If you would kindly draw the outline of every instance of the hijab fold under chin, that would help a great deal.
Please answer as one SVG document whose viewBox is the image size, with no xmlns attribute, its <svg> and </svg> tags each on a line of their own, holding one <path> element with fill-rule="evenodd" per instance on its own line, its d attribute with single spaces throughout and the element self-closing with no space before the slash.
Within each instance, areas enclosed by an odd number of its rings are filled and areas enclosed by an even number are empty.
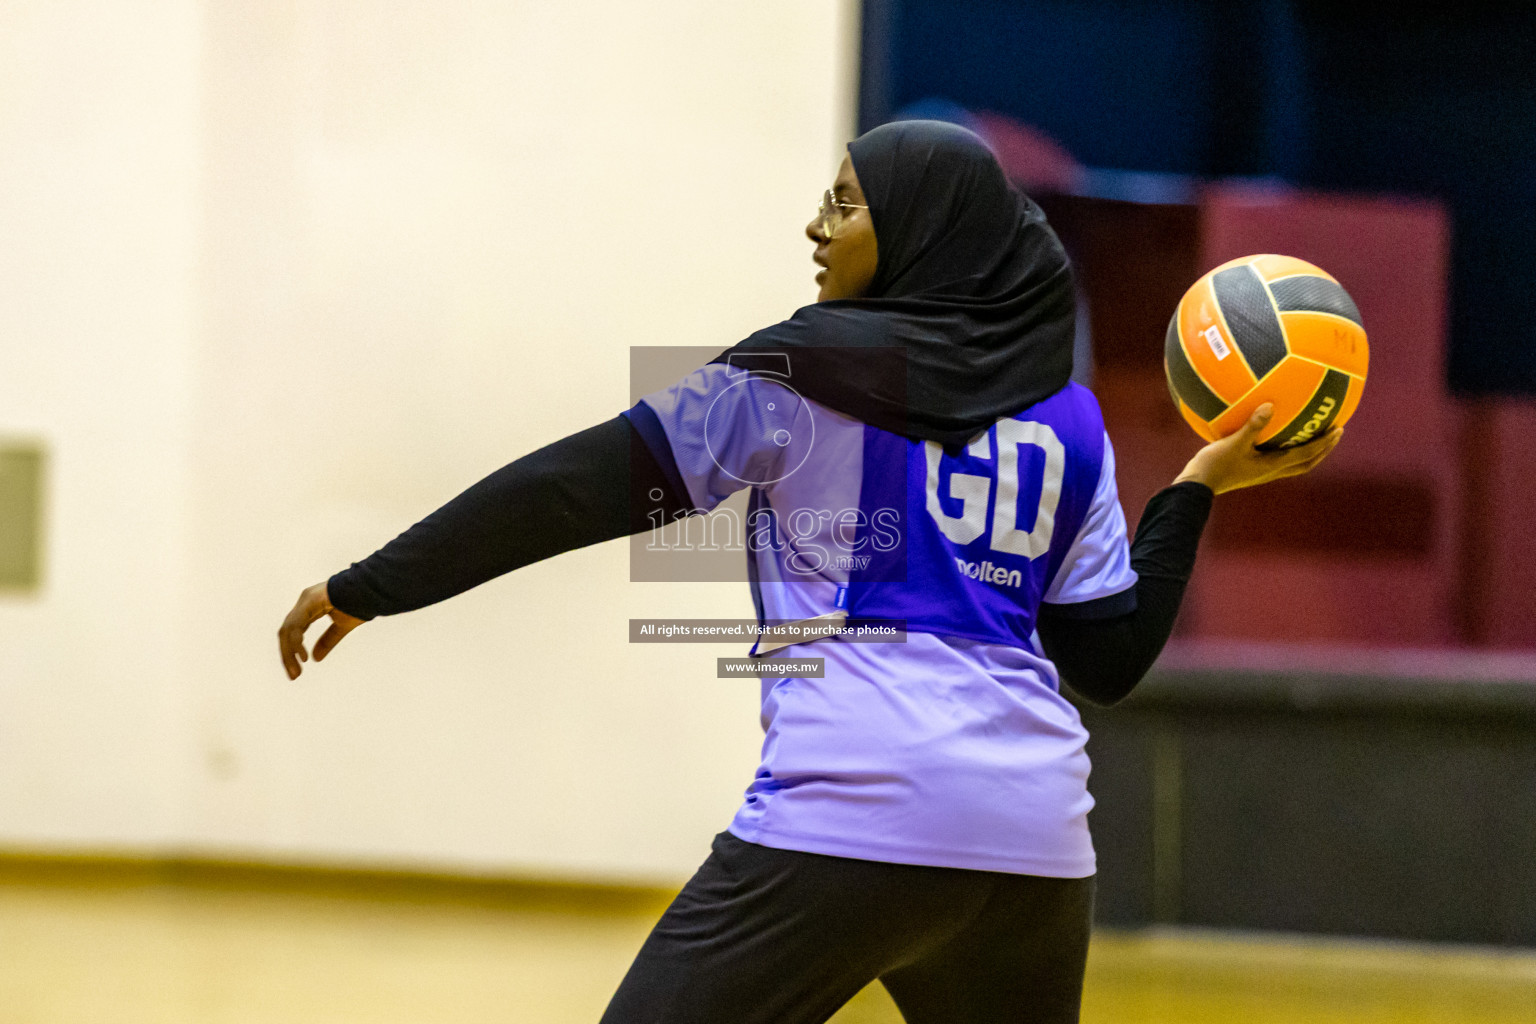
<svg viewBox="0 0 1536 1024">
<path fill-rule="evenodd" d="M 869 208 L 879 249 L 876 274 L 866 297 L 806 305 L 785 321 L 757 332 L 713 360 L 750 366 L 763 352 L 787 353 L 792 387 L 804 396 L 870 424 L 910 437 L 952 445 L 963 443 L 1001 417 L 1015 414 L 1066 386 L 1071 371 L 1075 315 L 1073 283 L 1067 256 L 1038 206 L 1011 186 L 980 137 L 948 122 L 908 121 L 883 125 L 853 141 L 848 148 Z"/>
</svg>

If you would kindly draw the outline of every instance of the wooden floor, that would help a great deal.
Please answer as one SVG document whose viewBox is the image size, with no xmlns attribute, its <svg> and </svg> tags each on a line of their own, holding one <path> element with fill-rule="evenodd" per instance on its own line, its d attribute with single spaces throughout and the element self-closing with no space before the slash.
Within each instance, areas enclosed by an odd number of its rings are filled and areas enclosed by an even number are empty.
<svg viewBox="0 0 1536 1024">
<path fill-rule="evenodd" d="M 593 1024 L 663 903 L 655 893 L 593 898 L 536 891 L 481 899 L 463 891 L 399 886 L 370 892 L 348 887 L 106 877 L 0 874 L 0 1024 L 391 1024 L 523 1022 Z M 1099 935 L 1092 950 L 1083 1019 L 1087 1022 L 1394 1024 L 1536 1024 L 1536 954 L 1170 932 Z M 891 1024 L 900 1020 L 883 991 L 874 985 L 836 1016 L 837 1024 Z"/>
</svg>

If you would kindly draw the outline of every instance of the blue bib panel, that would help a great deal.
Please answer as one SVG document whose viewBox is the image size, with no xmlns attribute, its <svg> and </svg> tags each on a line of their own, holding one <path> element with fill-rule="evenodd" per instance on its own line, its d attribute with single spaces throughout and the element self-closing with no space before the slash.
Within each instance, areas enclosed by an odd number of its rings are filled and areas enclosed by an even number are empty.
<svg viewBox="0 0 1536 1024">
<path fill-rule="evenodd" d="M 948 453 L 937 442 L 913 440 L 866 425 L 860 552 L 872 558 L 850 577 L 846 606 L 851 619 L 905 619 L 908 629 L 1030 649 L 1037 608 L 1087 517 L 1104 464 L 1104 425 L 1093 393 L 1075 382 L 1014 417 L 1002 419 L 965 447 Z"/>
</svg>

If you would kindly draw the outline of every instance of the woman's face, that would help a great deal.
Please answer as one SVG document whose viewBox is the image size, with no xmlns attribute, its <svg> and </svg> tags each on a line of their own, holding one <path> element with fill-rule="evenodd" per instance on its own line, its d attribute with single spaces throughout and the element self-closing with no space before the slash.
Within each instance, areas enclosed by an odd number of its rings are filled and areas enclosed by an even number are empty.
<svg viewBox="0 0 1536 1024">
<path fill-rule="evenodd" d="M 877 265 L 877 243 L 872 221 L 850 157 L 845 156 L 835 180 L 832 190 L 834 200 L 847 205 L 832 210 L 831 233 L 824 230 L 821 215 L 816 216 L 807 226 L 806 235 L 817 245 L 812 260 L 822 267 L 815 277 L 819 290 L 817 302 L 863 296 L 874 277 Z"/>
</svg>

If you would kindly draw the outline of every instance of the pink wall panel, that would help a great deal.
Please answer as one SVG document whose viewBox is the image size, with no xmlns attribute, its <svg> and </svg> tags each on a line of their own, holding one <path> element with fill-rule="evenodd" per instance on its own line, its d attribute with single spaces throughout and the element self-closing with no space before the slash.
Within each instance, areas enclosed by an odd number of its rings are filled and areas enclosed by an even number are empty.
<svg viewBox="0 0 1536 1024">
<path fill-rule="evenodd" d="M 1181 616 L 1180 635 L 1187 638 L 1282 642 L 1361 644 L 1417 647 L 1445 645 L 1453 624 L 1447 622 L 1446 593 L 1415 564 L 1399 562 L 1351 562 L 1317 556 L 1224 554 L 1204 549 Z"/>
<path fill-rule="evenodd" d="M 1468 575 L 1467 600 L 1473 636 L 1477 642 L 1498 647 L 1536 647 L 1536 400 L 1500 399 L 1475 403 L 1468 411 L 1467 452 L 1473 499 L 1470 535 L 1466 550 Z"/>
</svg>

